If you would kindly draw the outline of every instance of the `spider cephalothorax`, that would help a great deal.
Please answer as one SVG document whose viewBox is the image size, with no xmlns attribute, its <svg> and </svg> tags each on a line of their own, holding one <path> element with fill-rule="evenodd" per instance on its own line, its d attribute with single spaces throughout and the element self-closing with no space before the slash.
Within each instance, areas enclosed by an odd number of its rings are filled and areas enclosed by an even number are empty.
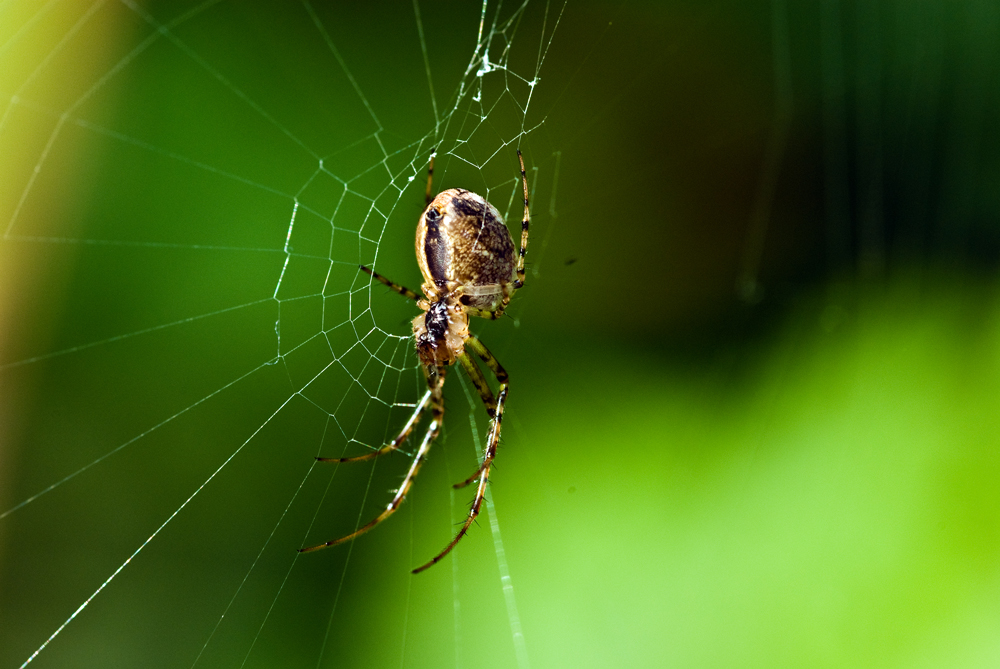
<svg viewBox="0 0 1000 669">
<path fill-rule="evenodd" d="M 469 330 L 469 316 L 495 319 L 502 315 L 514 292 L 524 284 L 524 265 L 529 229 L 528 186 L 521 151 L 517 151 L 524 197 L 521 243 L 517 256 L 512 238 L 499 212 L 481 196 L 464 189 L 449 189 L 430 199 L 434 153 L 431 157 L 426 194 L 427 205 L 416 227 L 416 256 L 423 276 L 422 297 L 361 265 L 362 270 L 400 294 L 415 301 L 423 312 L 413 320 L 414 340 L 428 388 L 398 436 L 391 443 L 364 455 L 346 458 L 316 458 L 328 462 L 364 461 L 399 448 L 406 440 L 425 409 L 431 409 L 433 419 L 413 459 L 409 471 L 386 509 L 371 521 L 345 537 L 300 550 L 307 552 L 346 542 L 367 531 L 390 516 L 400 506 L 442 425 L 444 412 L 443 385 L 447 367 L 458 361 L 476 388 L 492 421 L 481 464 L 469 478 L 453 487 L 459 488 L 478 481 L 477 492 L 465 521 L 450 543 L 432 560 L 412 571 L 419 572 L 440 561 L 463 537 L 479 513 L 485 494 L 490 468 L 496 452 L 508 389 L 508 375 L 492 353 Z M 479 367 L 465 351 L 470 348 L 496 377 L 498 388 L 495 396 Z"/>
<path fill-rule="evenodd" d="M 424 367 L 452 365 L 464 351 L 465 340 L 469 337 L 468 324 L 468 316 L 457 300 L 446 296 L 434 302 L 421 304 L 427 311 L 413 319 L 413 330 L 418 356 Z"/>
</svg>

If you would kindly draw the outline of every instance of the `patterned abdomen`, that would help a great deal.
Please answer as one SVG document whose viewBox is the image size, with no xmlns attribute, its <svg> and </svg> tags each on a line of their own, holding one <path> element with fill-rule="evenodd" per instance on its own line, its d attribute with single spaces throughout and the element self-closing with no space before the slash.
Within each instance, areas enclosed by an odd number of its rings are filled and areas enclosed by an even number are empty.
<svg viewBox="0 0 1000 669">
<path fill-rule="evenodd" d="M 478 309 L 492 310 L 509 300 L 515 276 L 516 264 L 515 249 L 510 233 L 498 211 L 478 194 L 462 189 L 449 189 L 437 195 L 422 215 L 416 230 L 416 254 L 425 282 L 422 288 L 427 297 L 461 291 L 461 304 Z"/>
</svg>

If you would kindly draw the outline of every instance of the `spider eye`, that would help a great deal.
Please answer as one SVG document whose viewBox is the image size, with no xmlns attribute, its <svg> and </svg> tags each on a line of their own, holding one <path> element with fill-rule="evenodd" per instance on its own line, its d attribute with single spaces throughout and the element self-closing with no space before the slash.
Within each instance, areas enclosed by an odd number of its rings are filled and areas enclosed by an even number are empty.
<svg viewBox="0 0 1000 669">
<path fill-rule="evenodd" d="M 431 207 L 426 211 L 425 216 L 426 220 L 431 223 L 435 222 L 441 218 L 441 213 L 435 208 Z"/>
</svg>

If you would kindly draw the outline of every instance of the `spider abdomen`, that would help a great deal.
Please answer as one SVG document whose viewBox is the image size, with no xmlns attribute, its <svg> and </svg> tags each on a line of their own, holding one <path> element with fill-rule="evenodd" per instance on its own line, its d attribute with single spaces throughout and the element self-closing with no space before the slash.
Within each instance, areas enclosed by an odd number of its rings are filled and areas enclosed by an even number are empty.
<svg viewBox="0 0 1000 669">
<path fill-rule="evenodd" d="M 416 254 L 425 282 L 422 290 L 430 298 L 458 292 L 461 304 L 474 309 L 493 311 L 506 305 L 510 298 L 516 273 L 516 256 L 512 237 L 499 212 L 480 195 L 464 189 L 449 189 L 438 194 L 425 210 L 418 223 L 416 234 Z"/>
</svg>

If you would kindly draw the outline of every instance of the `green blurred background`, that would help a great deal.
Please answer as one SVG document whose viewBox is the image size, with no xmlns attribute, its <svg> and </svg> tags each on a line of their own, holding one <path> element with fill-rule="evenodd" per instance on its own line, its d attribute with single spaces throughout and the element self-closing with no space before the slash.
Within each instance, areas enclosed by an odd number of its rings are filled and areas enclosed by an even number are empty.
<svg viewBox="0 0 1000 669">
<path fill-rule="evenodd" d="M 1000 5 L 985 1 L 741 1 L 487 5 L 483 43 L 476 47 L 483 7 L 474 3 L 47 3 L 0 3 L 0 572 L 0 667 L 17 667 L 59 630 L 30 666 L 465 666 L 765 666 L 992 667 L 1000 665 L 1000 456 L 1000 296 L 996 276 L 1000 258 Z M 408 572 L 444 546 L 472 496 L 448 487 L 471 471 L 488 422 L 457 372 L 448 383 L 446 429 L 400 512 L 351 545 L 302 556 L 294 549 L 344 534 L 382 508 L 407 465 L 405 456 L 352 466 L 314 465 L 313 455 L 361 451 L 393 437 L 422 389 L 408 331 L 414 308 L 356 273 L 360 261 L 413 288 L 421 282 L 412 248 L 428 153 L 439 146 L 436 187 L 471 187 L 517 220 L 516 147 L 524 151 L 534 198 L 528 281 L 503 320 L 473 327 L 511 373 L 511 395 L 487 513 L 447 560 L 416 578 Z"/>
</svg>

